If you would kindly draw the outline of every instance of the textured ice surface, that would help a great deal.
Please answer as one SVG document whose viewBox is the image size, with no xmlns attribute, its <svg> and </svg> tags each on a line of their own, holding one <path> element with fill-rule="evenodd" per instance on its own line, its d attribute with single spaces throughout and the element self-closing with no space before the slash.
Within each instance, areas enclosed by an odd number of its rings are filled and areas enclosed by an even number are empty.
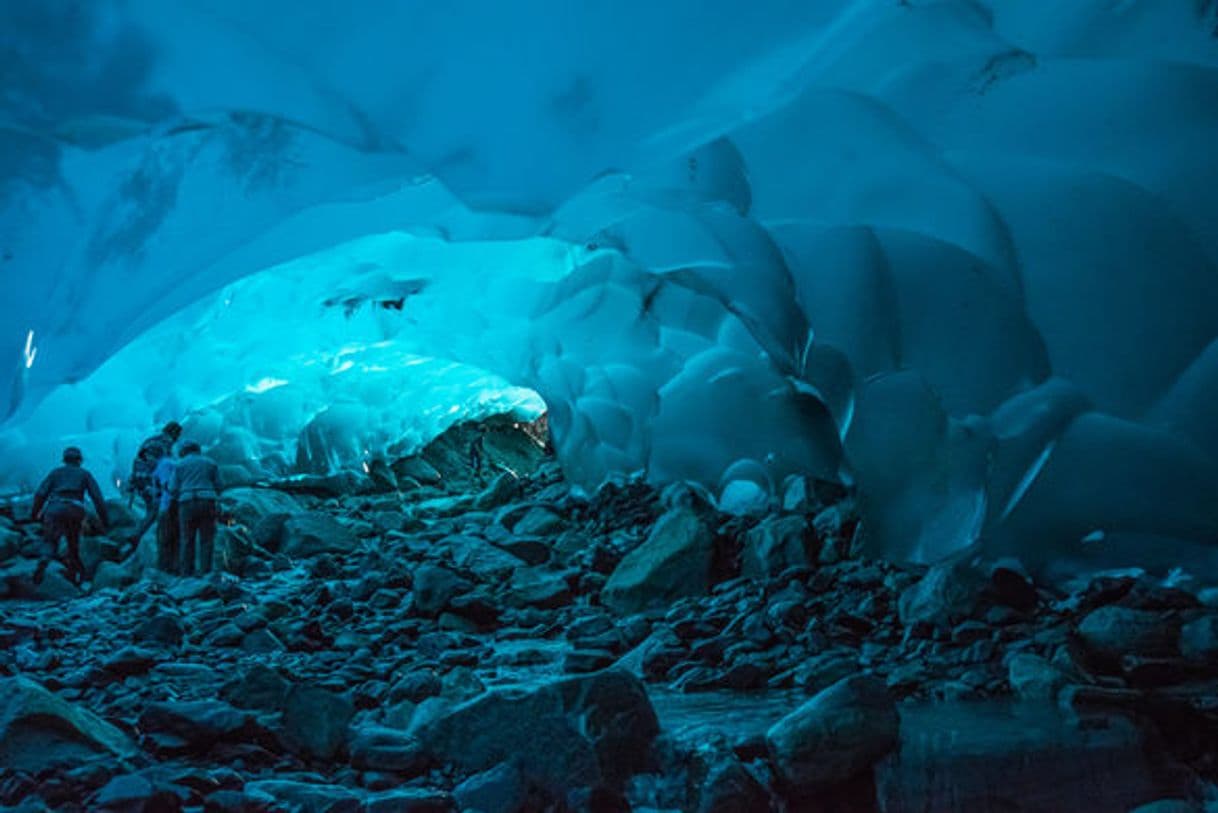
<svg viewBox="0 0 1218 813">
<path fill-rule="evenodd" d="M 1047 3 L 1012 0 L 888 0 L 458 4 L 129 0 L 76 5 L 17 0 L 1 10 L 0 349 L 1 478 L 9 485 L 42 468 L 67 437 L 99 447 L 85 452 L 119 460 L 154 420 L 191 411 L 215 447 L 254 461 L 293 460 L 301 430 L 326 443 L 310 465 L 341 465 L 442 428 L 436 412 L 456 405 L 455 420 L 501 402 L 535 410 L 518 386 L 544 397 L 566 472 L 582 486 L 637 472 L 657 482 L 689 477 L 743 507 L 799 471 L 859 483 L 870 545 L 891 555 L 929 560 L 981 537 L 1042 567 L 1198 563 L 1218 533 L 1218 50 L 1218 6 L 1207 0 Z"/>
</svg>

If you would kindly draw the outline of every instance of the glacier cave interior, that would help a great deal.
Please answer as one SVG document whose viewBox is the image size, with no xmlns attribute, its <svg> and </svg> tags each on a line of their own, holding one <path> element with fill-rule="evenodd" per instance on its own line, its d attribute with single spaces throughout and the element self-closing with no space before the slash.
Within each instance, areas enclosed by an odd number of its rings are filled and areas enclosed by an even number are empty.
<svg viewBox="0 0 1218 813">
<path fill-rule="evenodd" d="M 44 0 L 0 0 L 0 808 L 17 810 L 572 813 L 1218 811 L 1218 0 Z"/>
</svg>

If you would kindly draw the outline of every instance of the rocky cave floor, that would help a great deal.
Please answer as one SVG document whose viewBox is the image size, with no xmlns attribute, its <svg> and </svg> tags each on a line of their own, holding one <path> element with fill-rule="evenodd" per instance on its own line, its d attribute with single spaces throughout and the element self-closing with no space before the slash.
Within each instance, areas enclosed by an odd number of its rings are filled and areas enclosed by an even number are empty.
<svg viewBox="0 0 1218 813">
<path fill-rule="evenodd" d="M 686 487 L 607 486 L 587 500 L 573 495 L 553 461 L 512 459 L 515 475 L 490 443 L 495 476 L 472 483 L 455 453 L 411 460 L 389 488 L 384 478 L 315 478 L 227 492 L 216 560 L 226 571 L 201 580 L 165 576 L 150 569 L 152 532 L 135 557 L 116 561 L 130 516 L 82 546 L 92 580 L 77 592 L 55 564 L 39 586 L 30 581 L 38 551 L 35 526 L 0 517 L 0 803 L 23 810 L 587 811 L 944 810 L 1202 810 L 1218 773 L 1218 591 L 1165 586 L 1145 577 L 1107 576 L 1067 591 L 1032 584 L 1013 563 L 988 563 L 964 556 L 927 570 L 860 558 L 851 496 L 819 484 L 791 483 L 780 511 L 748 519 L 717 514 Z"/>
</svg>

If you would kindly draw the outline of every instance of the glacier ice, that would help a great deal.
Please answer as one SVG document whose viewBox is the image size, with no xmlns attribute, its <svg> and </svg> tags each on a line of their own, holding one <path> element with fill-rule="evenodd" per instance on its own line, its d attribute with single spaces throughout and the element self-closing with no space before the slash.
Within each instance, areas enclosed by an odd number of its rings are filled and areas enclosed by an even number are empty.
<svg viewBox="0 0 1218 813">
<path fill-rule="evenodd" d="M 742 511 L 764 502 L 795 472 L 858 484 L 868 545 L 887 555 L 928 561 L 978 541 L 1045 571 L 1132 565 L 1208 567 L 1218 525 L 1218 10 L 1189 0 L 1053 4 L 1000 0 L 851 0 L 574 4 L 537 0 L 520 3 L 277 2 L 112 0 L 84 5 L 15 0 L 0 10 L 0 279 L 0 488 L 29 482 L 70 438 L 119 478 L 134 441 L 156 421 L 181 414 L 224 462 L 256 473 L 346 466 L 414 446 L 452 422 L 493 411 L 548 412 L 559 456 L 571 481 L 588 488 L 615 477 L 694 481 Z"/>
</svg>

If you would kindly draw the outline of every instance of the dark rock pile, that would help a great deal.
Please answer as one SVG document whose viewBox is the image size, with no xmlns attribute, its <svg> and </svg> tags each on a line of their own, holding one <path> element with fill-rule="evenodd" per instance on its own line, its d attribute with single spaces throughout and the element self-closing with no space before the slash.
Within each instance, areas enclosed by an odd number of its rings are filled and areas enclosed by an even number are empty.
<svg viewBox="0 0 1218 813">
<path fill-rule="evenodd" d="M 493 475 L 474 479 L 451 446 L 395 463 L 379 484 L 361 476 L 233 489 L 226 494 L 217 573 L 200 580 L 158 575 L 147 547 L 122 563 L 112 539 L 90 536 L 83 550 L 91 581 L 79 592 L 54 565 L 39 585 L 32 580 L 38 549 L 33 526 L 0 517 L 0 788 L 0 803 L 25 809 L 484 811 L 676 809 L 703 811 L 925 809 L 907 796 L 944 792 L 921 782 L 909 709 L 1017 700 L 1120 715 L 1160 749 L 1146 781 L 1120 798 L 1129 807 L 1169 795 L 1192 795 L 1218 774 L 1218 594 L 1167 587 L 1135 575 L 1098 578 L 1070 592 L 1033 584 L 1014 562 L 986 562 L 968 551 L 930 569 L 860 559 L 864 538 L 848 494 L 820 483 L 790 483 L 781 507 L 760 518 L 720 515 L 689 487 L 606 486 L 587 500 L 571 493 L 556 468 L 500 429 L 487 444 Z M 746 709 L 759 698 L 778 698 L 780 711 L 747 731 L 713 731 L 695 742 L 664 728 L 665 697 L 729 692 Z M 990 798 L 958 809 L 1011 809 Z"/>
</svg>

